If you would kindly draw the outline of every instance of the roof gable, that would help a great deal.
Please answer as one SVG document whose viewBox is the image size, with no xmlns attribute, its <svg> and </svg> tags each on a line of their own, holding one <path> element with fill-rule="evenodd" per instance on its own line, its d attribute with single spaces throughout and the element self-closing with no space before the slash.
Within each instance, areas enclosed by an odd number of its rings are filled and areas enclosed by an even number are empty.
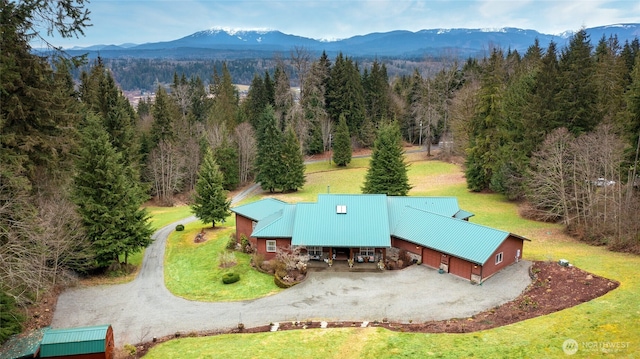
<svg viewBox="0 0 640 359">
<path fill-rule="evenodd" d="M 40 347 L 40 357 L 45 358 L 45 357 L 64 356 L 104 352 L 106 348 L 106 338 L 110 325 L 103 325 L 99 326 L 85 327 L 77 328 L 51 329 L 45 332 Z"/>
<path fill-rule="evenodd" d="M 392 232 L 393 236 L 427 247 L 482 265 L 489 259 L 494 252 L 511 233 L 458 219 L 429 212 L 411 207 L 407 207 L 403 213 L 399 222 Z"/>
<path fill-rule="evenodd" d="M 296 211 L 296 205 L 286 205 L 281 209 L 265 218 L 259 221 L 251 235 L 252 237 L 271 238 L 291 238 L 293 234 L 294 222 Z"/>
<path fill-rule="evenodd" d="M 265 198 L 258 201 L 250 203 L 240 206 L 231 208 L 231 211 L 253 220 L 255 221 L 259 221 L 265 218 L 282 209 L 289 204 L 280 200 L 273 198 Z"/>
</svg>

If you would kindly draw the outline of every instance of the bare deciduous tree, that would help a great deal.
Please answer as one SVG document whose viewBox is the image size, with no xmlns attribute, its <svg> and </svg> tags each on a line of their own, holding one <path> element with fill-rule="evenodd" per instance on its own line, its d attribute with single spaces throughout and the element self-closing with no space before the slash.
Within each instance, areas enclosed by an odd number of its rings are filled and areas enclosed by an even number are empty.
<svg viewBox="0 0 640 359">
<path fill-rule="evenodd" d="M 469 142 L 469 137 L 471 133 L 470 123 L 478 105 L 478 92 L 481 84 L 477 81 L 468 81 L 455 95 L 449 108 L 451 132 L 451 136 L 450 140 L 453 141 L 453 150 L 454 154 L 461 155 L 465 155 L 465 149 Z"/>
<path fill-rule="evenodd" d="M 532 169 L 528 186 L 529 190 L 528 199 L 539 212 L 539 217 L 546 220 L 562 220 L 564 224 L 569 224 L 571 220 L 570 206 L 571 196 L 571 163 L 572 157 L 570 152 L 572 137 L 566 128 L 560 128 L 549 134 L 542 145 L 541 150 L 533 154 L 532 161 Z"/>
<path fill-rule="evenodd" d="M 291 50 L 290 55 L 293 66 L 297 74 L 300 86 L 300 92 L 302 95 L 306 75 L 309 70 L 309 65 L 311 57 L 311 54 L 309 50 L 303 46 L 295 45 L 293 49 Z"/>
<path fill-rule="evenodd" d="M 171 204 L 173 201 L 173 194 L 180 190 L 180 186 L 182 182 L 184 174 L 182 170 L 184 163 L 184 159 L 181 155 L 179 146 L 174 145 L 170 140 L 162 140 L 151 152 L 149 156 L 149 162 L 148 167 L 153 184 L 153 188 L 155 193 L 161 201 L 166 204 Z"/>
<path fill-rule="evenodd" d="M 245 122 L 238 125 L 235 130 L 235 142 L 238 144 L 239 170 L 240 183 L 248 183 L 252 178 L 253 170 L 253 166 L 256 156 L 256 142 L 254 129 L 249 123 Z"/>
</svg>

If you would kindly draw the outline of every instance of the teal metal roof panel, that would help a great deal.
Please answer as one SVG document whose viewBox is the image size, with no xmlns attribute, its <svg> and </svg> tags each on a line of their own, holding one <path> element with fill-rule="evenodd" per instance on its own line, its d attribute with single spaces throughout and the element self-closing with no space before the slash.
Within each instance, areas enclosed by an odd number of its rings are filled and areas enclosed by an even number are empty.
<svg viewBox="0 0 640 359">
<path fill-rule="evenodd" d="M 296 212 L 296 205 L 287 205 L 271 215 L 259 221 L 251 235 L 252 237 L 269 238 L 291 238 L 293 234 L 294 221 Z"/>
<path fill-rule="evenodd" d="M 411 207 L 449 217 L 452 217 L 460 211 L 457 198 L 453 197 L 415 197 L 389 196 L 387 199 L 389 207 L 389 219 L 390 227 L 393 229 L 401 218 L 406 207 Z"/>
<path fill-rule="evenodd" d="M 251 219 L 255 221 L 259 221 L 269 216 L 290 204 L 274 198 L 265 198 L 258 201 L 243 205 L 231 208 L 231 212 L 232 211 L 243 216 Z"/>
<path fill-rule="evenodd" d="M 392 233 L 396 237 L 458 257 L 483 265 L 510 234 L 507 232 L 472 223 L 462 220 L 432 213 L 414 208 L 408 207 L 402 214 L 401 218 Z"/>
<path fill-rule="evenodd" d="M 292 245 L 343 247 L 390 247 L 390 236 L 386 195 L 350 195 L 320 194 L 317 203 L 302 203 L 297 205 L 292 241 Z"/>
<path fill-rule="evenodd" d="M 106 336 L 108 331 L 109 325 L 77 328 L 56 329 L 52 329 L 45 332 L 40 347 L 40 357 L 44 358 L 46 357 L 65 356 L 104 352 L 106 348 Z"/>
</svg>

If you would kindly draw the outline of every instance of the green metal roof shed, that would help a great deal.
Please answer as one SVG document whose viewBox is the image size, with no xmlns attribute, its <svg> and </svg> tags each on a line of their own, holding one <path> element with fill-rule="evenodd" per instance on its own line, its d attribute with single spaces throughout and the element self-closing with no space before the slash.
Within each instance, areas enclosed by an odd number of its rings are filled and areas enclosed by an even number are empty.
<svg viewBox="0 0 640 359">
<path fill-rule="evenodd" d="M 74 356 L 74 358 L 113 358 L 114 348 L 113 332 L 110 325 L 95 326 L 75 328 L 51 329 L 45 332 L 40 347 L 40 358 L 53 358 Z"/>
</svg>

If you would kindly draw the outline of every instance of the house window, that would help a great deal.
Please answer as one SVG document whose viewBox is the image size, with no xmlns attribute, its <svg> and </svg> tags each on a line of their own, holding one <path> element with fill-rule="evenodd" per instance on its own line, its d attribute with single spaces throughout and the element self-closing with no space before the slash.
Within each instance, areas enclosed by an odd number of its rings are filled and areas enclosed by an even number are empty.
<svg viewBox="0 0 640 359">
<path fill-rule="evenodd" d="M 322 247 L 316 246 L 311 246 L 307 248 L 308 255 L 313 257 L 314 256 L 318 256 L 318 257 L 322 255 Z"/>
<path fill-rule="evenodd" d="M 374 256 L 375 254 L 375 249 L 370 247 L 362 247 L 364 248 L 360 248 L 360 255 L 363 256 Z"/>
<path fill-rule="evenodd" d="M 266 243 L 266 251 L 269 252 L 276 252 L 276 240 L 267 240 Z"/>
<path fill-rule="evenodd" d="M 346 214 L 347 212 L 347 206 L 345 205 L 337 205 L 336 208 L 336 213 L 339 214 Z"/>
<path fill-rule="evenodd" d="M 503 260 L 503 252 L 501 252 L 496 255 L 495 264 L 498 264 L 502 262 Z"/>
<path fill-rule="evenodd" d="M 252 221 L 252 231 L 255 230 L 257 223 L 256 221 Z"/>
</svg>

